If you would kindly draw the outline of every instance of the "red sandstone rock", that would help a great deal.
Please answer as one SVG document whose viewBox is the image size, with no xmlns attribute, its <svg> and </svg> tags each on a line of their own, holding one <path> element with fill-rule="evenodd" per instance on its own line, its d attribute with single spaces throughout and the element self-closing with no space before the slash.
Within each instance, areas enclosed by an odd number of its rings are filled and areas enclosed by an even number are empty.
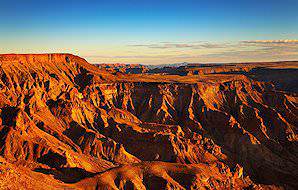
<svg viewBox="0 0 298 190">
<path fill-rule="evenodd" d="M 154 74 L 113 74 L 90 64 L 80 57 L 67 54 L 11 55 L 0 55 L 0 76 L 1 98 L 0 111 L 1 118 L 0 137 L 1 162 L 0 187 L 12 189 L 41 188 L 134 189 L 196 189 L 205 188 L 214 189 L 245 188 L 262 189 L 284 188 L 293 189 L 298 188 L 297 180 L 298 176 L 297 118 L 298 114 L 297 106 L 298 100 L 294 88 L 290 88 L 293 82 L 297 80 L 291 71 L 281 69 L 297 68 L 297 64 L 286 64 L 282 67 L 276 63 L 259 64 L 266 69 L 251 71 L 245 63 L 235 66 L 245 73 L 228 72 L 224 68 L 219 75 L 204 72 L 199 75 L 189 75 L 185 76 Z M 272 77 L 264 78 L 263 72 L 272 73 Z M 10 182 L 13 177 L 17 181 L 14 185 Z M 280 76 L 272 68 L 279 68 Z M 11 168 L 8 173 L 5 168 Z"/>
</svg>

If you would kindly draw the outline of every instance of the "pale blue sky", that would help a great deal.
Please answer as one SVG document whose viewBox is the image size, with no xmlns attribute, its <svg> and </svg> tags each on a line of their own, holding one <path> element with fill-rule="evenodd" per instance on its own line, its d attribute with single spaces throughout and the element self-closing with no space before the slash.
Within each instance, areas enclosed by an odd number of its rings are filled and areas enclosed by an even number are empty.
<svg viewBox="0 0 298 190">
<path fill-rule="evenodd" d="M 67 1 L 29 0 L 25 1 L 17 0 L 0 0 L 0 53 L 40 53 L 63 52 L 73 53 L 84 57 L 91 62 L 159 63 L 180 62 L 186 61 L 191 62 L 212 62 L 284 60 L 298 59 L 298 1 L 294 0 L 252 0 L 234 1 L 156 0 L 105 0 Z"/>
</svg>

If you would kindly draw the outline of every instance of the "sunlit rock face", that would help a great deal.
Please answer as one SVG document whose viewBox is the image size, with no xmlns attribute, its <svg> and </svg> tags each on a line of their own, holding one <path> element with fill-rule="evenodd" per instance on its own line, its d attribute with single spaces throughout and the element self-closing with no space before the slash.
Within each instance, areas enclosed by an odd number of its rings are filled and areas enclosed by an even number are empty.
<svg viewBox="0 0 298 190">
<path fill-rule="evenodd" d="M 298 100 L 294 83 L 297 79 L 297 71 L 298 63 L 292 62 L 283 64 L 277 63 L 258 64 L 238 65 L 232 68 L 227 66 L 204 68 L 192 65 L 182 71 L 176 68 L 171 68 L 176 72 L 168 73 L 161 69 L 151 71 L 146 68 L 146 74 L 128 74 L 91 65 L 82 58 L 68 54 L 16 55 L 0 55 L 0 111 L 1 119 L 0 134 L 1 188 L 17 189 L 21 188 L 56 189 L 66 188 L 77 189 L 241 189 L 249 188 L 254 189 L 298 189 L 298 154 L 297 139 L 298 113 L 297 106 Z M 12 178 L 16 179 L 19 183 L 9 183 Z"/>
</svg>

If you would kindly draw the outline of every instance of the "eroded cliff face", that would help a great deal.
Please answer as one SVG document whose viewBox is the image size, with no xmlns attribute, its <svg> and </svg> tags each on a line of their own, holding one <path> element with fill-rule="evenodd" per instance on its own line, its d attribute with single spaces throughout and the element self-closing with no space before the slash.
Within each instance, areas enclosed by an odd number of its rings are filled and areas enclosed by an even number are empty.
<svg viewBox="0 0 298 190">
<path fill-rule="evenodd" d="M 81 58 L 67 54 L 45 54 L 43 55 L 0 55 L 1 137 L 0 146 L 3 163 L 12 164 L 16 167 L 23 167 L 33 174 L 31 176 L 34 180 L 38 174 L 55 181 L 56 187 L 100 189 L 104 188 L 117 189 L 193 189 L 208 188 L 212 189 L 233 188 L 297 188 L 298 169 L 297 125 L 297 94 L 276 90 L 274 84 L 269 82 L 261 82 L 241 74 L 213 75 L 201 77 L 187 76 L 174 79 L 156 75 L 135 75 L 113 74 L 91 65 Z M 7 172 L 0 175 L 9 176 Z"/>
</svg>

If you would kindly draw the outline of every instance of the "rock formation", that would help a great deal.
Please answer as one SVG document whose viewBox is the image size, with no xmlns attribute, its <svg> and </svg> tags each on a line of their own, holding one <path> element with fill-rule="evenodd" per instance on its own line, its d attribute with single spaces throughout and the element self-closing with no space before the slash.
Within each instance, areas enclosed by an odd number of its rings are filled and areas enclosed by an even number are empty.
<svg viewBox="0 0 298 190">
<path fill-rule="evenodd" d="M 1 98 L 0 111 L 0 188 L 9 189 L 158 189 L 298 189 L 298 167 L 298 122 L 297 71 L 298 63 L 294 62 L 258 64 L 236 64 L 237 69 L 228 70 L 226 66 L 208 66 L 218 72 L 203 72 L 189 75 L 179 74 L 179 69 L 175 71 L 178 75 L 157 72 L 142 74 L 125 74 L 125 72 L 111 72 L 105 68 L 99 68 L 76 56 L 68 54 L 42 54 L 20 55 L 0 55 L 0 94 Z M 191 70 L 200 70 L 201 66 L 190 66 Z"/>
</svg>

